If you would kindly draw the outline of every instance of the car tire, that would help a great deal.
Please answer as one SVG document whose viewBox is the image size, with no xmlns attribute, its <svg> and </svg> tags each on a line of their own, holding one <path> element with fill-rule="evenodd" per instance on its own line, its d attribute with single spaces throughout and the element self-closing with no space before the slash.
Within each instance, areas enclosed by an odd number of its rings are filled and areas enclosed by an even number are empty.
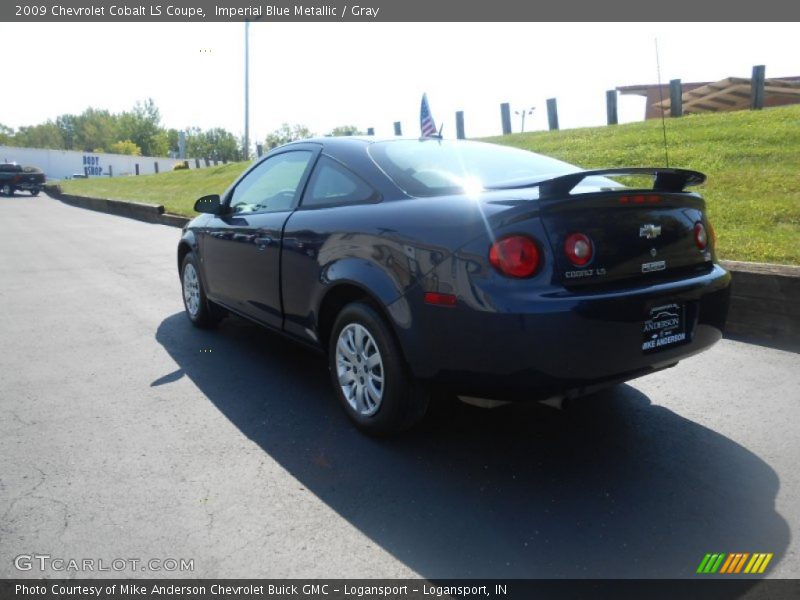
<svg viewBox="0 0 800 600">
<path fill-rule="evenodd" d="M 182 296 L 187 317 L 195 325 L 202 328 L 211 328 L 218 324 L 224 315 L 223 311 L 207 299 L 194 253 L 190 252 L 183 259 L 181 267 L 181 276 Z"/>
<path fill-rule="evenodd" d="M 32 196 L 36 196 L 39 194 L 40 190 L 39 188 L 34 188 L 30 190 L 31 197 Z"/>
<path fill-rule="evenodd" d="M 375 308 L 365 302 L 355 302 L 344 307 L 337 317 L 331 332 L 328 353 L 329 370 L 336 395 L 348 416 L 361 431 L 374 436 L 385 436 L 395 434 L 413 426 L 424 417 L 430 400 L 429 386 L 411 377 L 402 355 L 400 347 L 388 325 Z"/>
<path fill-rule="evenodd" d="M 12 187 L 8 184 L 4 184 L 0 189 L 0 193 L 5 196 L 13 196 L 14 191 Z"/>
</svg>

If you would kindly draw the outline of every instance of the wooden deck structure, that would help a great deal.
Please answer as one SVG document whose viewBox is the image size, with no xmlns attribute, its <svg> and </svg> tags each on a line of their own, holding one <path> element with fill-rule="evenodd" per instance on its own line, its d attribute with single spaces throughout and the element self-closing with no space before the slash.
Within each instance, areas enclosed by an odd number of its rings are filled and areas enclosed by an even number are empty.
<svg viewBox="0 0 800 600">
<path fill-rule="evenodd" d="M 729 77 L 715 82 L 682 83 L 682 114 L 706 112 L 744 110 L 751 107 L 752 82 L 750 78 Z M 671 108 L 670 91 L 670 84 L 652 84 L 648 85 L 623 86 L 615 88 L 620 94 L 645 96 L 647 100 L 645 119 L 661 118 L 662 114 L 669 116 Z M 764 80 L 764 95 L 763 106 L 768 107 L 800 103 L 800 76 L 781 78 L 768 78 Z"/>
</svg>

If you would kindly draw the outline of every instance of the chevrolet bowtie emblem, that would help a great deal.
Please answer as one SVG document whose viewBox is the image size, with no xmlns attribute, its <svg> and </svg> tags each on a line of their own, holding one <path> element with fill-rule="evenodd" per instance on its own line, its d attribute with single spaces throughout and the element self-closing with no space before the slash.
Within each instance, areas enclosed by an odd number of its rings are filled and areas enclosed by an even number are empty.
<svg viewBox="0 0 800 600">
<path fill-rule="evenodd" d="M 640 227 L 639 232 L 639 236 L 648 239 L 654 239 L 661 234 L 661 226 L 650 224 L 645 224 Z"/>
</svg>

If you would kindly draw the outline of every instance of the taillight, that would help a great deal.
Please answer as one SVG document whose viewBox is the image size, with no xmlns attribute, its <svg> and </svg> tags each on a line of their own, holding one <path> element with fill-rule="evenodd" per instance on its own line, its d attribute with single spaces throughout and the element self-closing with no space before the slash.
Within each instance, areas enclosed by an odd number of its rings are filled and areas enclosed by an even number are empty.
<svg viewBox="0 0 800 600">
<path fill-rule="evenodd" d="M 694 238 L 696 246 L 701 250 L 705 250 L 708 244 L 708 238 L 706 230 L 704 226 L 701 222 L 696 222 L 694 226 Z"/>
<path fill-rule="evenodd" d="M 627 195 L 619 197 L 619 202 L 622 204 L 637 204 L 652 203 L 656 203 L 660 202 L 660 197 L 656 195 L 636 195 L 628 196 Z"/>
<path fill-rule="evenodd" d="M 567 236 L 564 245 L 564 250 L 567 257 L 572 264 L 579 267 L 587 265 L 593 259 L 593 245 L 589 237 L 581 233 L 573 233 Z"/>
<path fill-rule="evenodd" d="M 525 278 L 533 276 L 537 271 L 541 262 L 541 254 L 535 241 L 528 237 L 520 235 L 511 235 L 494 242 L 490 248 L 489 255 L 489 260 L 493 267 L 504 275 L 517 278 Z"/>
</svg>

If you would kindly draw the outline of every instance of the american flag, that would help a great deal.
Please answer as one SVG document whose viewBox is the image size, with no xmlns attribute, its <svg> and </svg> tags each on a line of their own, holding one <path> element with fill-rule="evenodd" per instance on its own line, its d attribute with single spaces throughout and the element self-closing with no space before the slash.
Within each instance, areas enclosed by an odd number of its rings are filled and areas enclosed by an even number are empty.
<svg viewBox="0 0 800 600">
<path fill-rule="evenodd" d="M 420 118 L 421 136 L 424 137 L 435 135 L 437 131 L 428 103 L 427 94 L 423 94 L 421 105 Z"/>
</svg>

